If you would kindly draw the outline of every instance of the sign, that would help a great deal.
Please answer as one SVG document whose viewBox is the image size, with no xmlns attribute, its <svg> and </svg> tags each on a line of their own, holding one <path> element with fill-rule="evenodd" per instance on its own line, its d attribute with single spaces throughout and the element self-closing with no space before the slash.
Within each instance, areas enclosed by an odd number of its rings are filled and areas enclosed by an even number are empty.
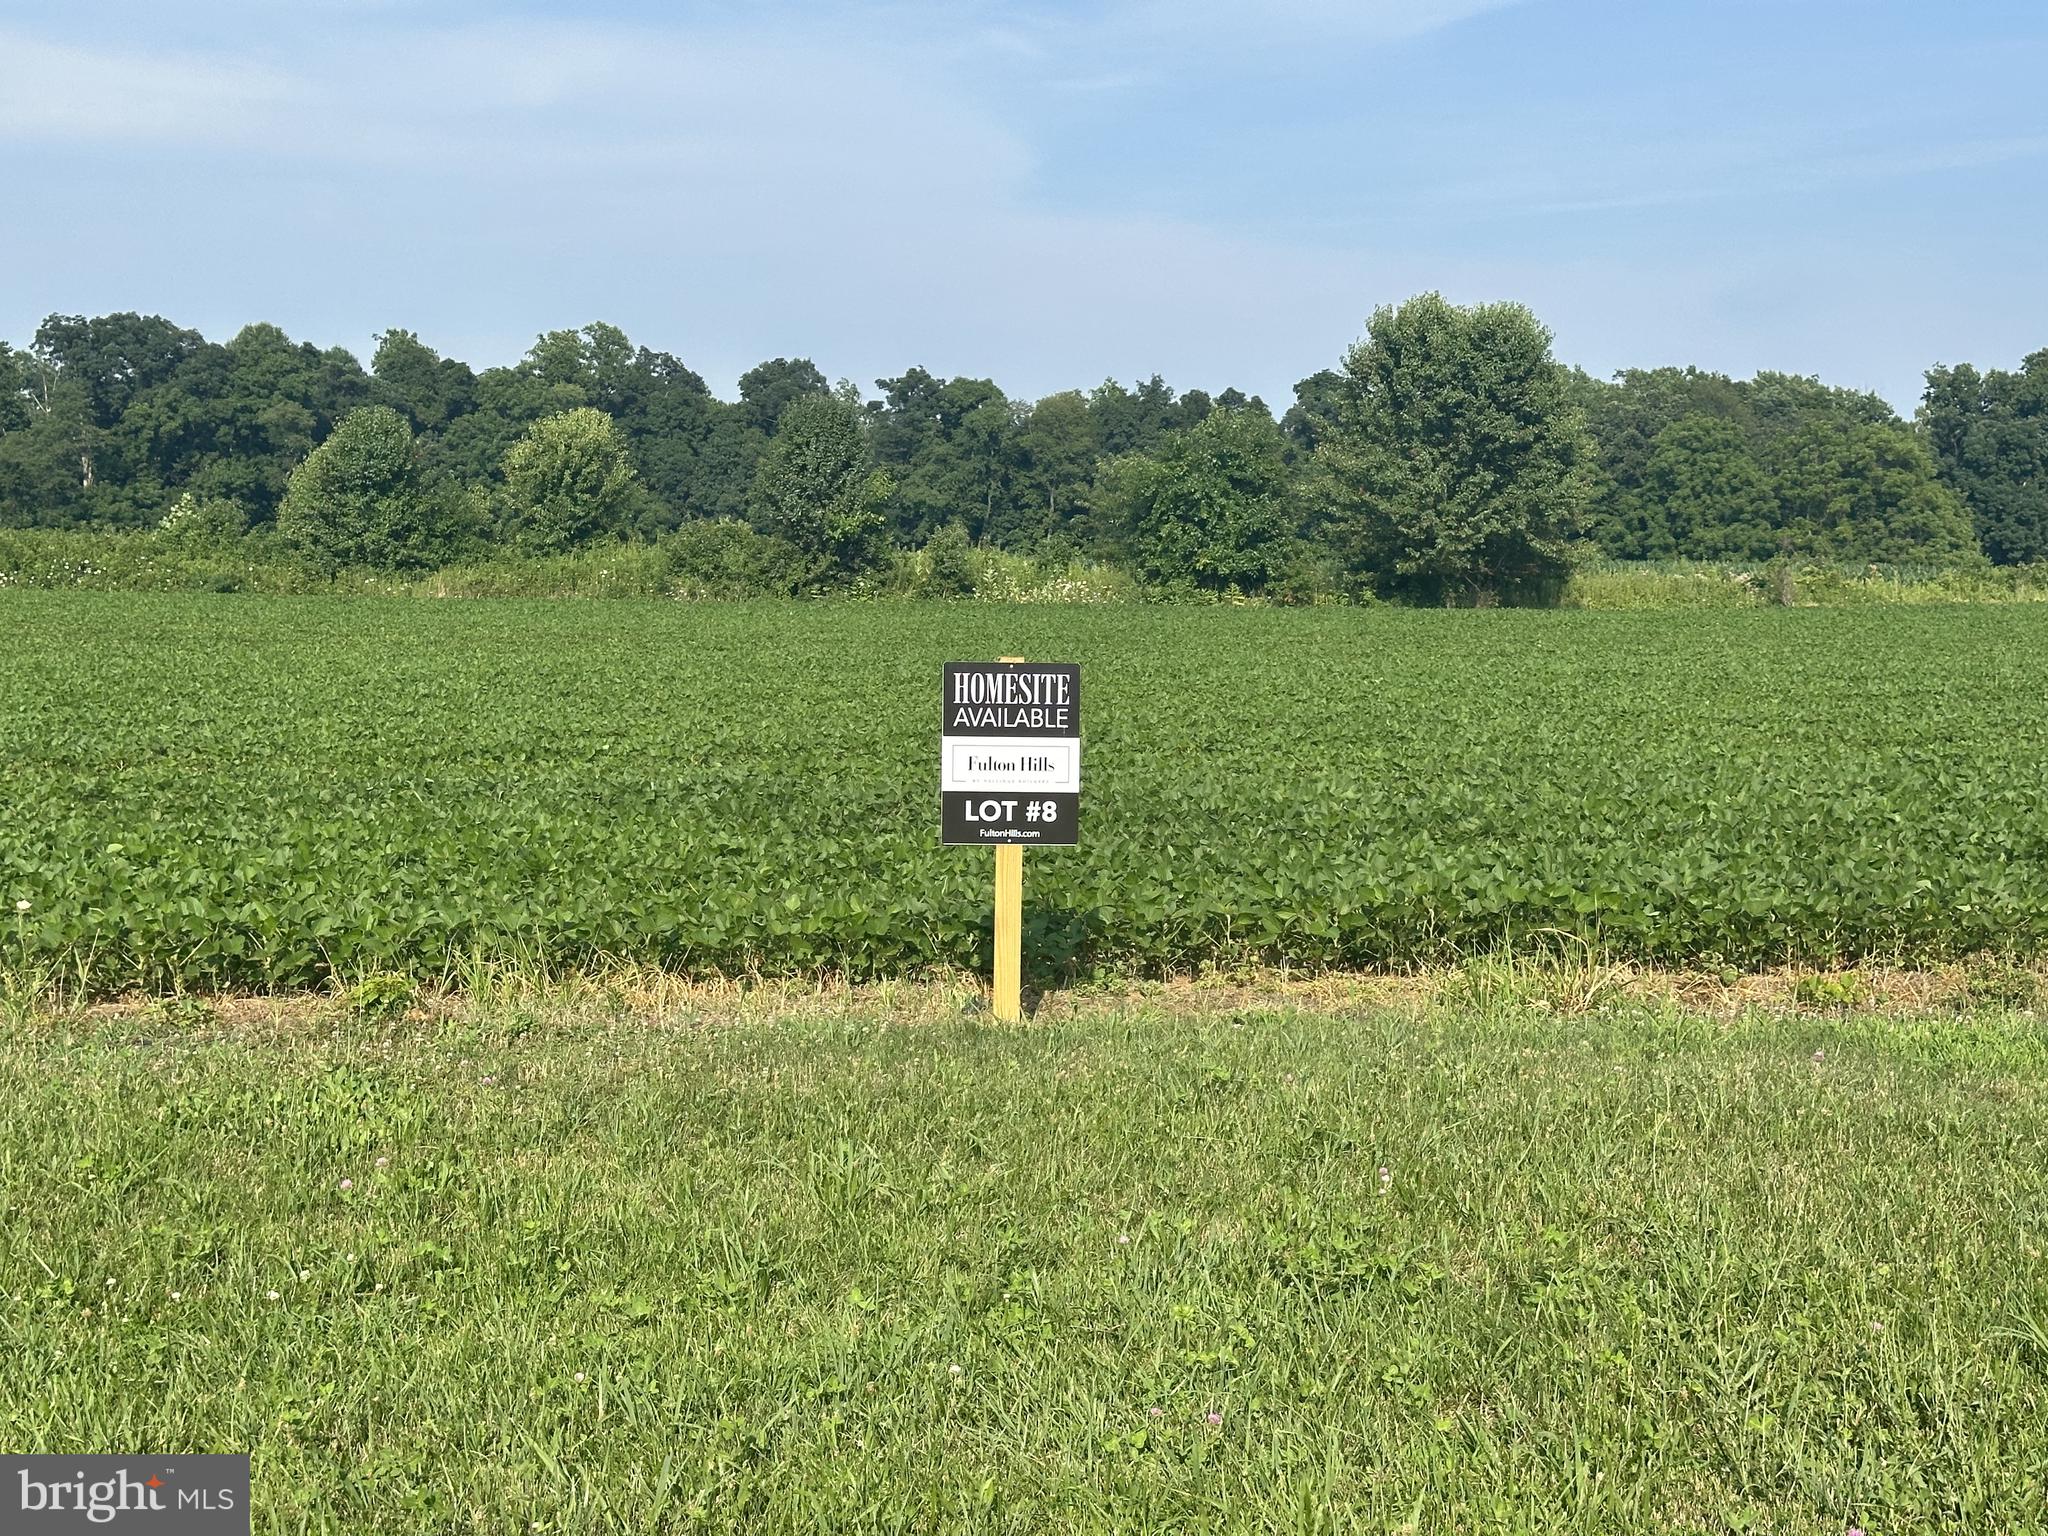
<svg viewBox="0 0 2048 1536">
<path fill-rule="evenodd" d="M 1080 791 L 1080 667 L 1072 664 L 976 662 L 945 664 L 942 676 L 941 745 L 941 831 L 943 844 L 1076 845 Z"/>
</svg>

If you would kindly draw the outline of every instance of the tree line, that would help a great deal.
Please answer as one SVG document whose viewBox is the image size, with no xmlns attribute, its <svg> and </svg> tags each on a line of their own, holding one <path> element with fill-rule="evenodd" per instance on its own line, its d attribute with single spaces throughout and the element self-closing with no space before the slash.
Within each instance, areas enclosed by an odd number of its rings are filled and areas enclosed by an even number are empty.
<svg viewBox="0 0 2048 1536">
<path fill-rule="evenodd" d="M 1454 306 L 1433 293 L 1380 310 L 1337 366 L 1302 379 L 1283 413 L 1236 389 L 1177 392 L 1161 378 L 1015 401 L 989 379 L 942 378 L 915 367 L 867 392 L 798 358 L 763 362 L 723 401 L 687 365 L 604 324 L 544 334 L 517 364 L 478 371 L 399 329 L 381 334 L 367 370 L 346 349 L 320 349 L 259 323 L 220 344 L 156 316 L 50 317 L 23 350 L 0 342 L 0 526 L 144 530 L 187 544 L 260 543 L 317 566 L 417 570 L 502 550 L 547 555 L 623 539 L 660 540 L 734 590 L 807 591 L 851 580 L 904 550 L 920 550 L 932 591 L 970 585 L 975 546 L 1113 562 L 1158 587 L 1298 596 L 1368 592 L 1423 601 L 1543 601 L 1585 551 L 1621 559 L 1820 560 L 1898 565 L 2048 560 L 2048 350 L 2011 372 L 1936 366 L 1913 421 L 1874 395 L 1771 372 L 1744 381 L 1692 368 L 1632 369 L 1602 380 L 1557 362 L 1547 330 L 1521 305 Z"/>
</svg>

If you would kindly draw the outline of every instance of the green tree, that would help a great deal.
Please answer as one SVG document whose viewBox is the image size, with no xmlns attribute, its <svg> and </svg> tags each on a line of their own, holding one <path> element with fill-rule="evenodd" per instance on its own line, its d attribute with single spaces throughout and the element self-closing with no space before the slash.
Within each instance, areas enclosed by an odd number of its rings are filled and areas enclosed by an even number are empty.
<svg viewBox="0 0 2048 1536">
<path fill-rule="evenodd" d="M 746 423 L 740 407 L 712 400 L 709 430 L 695 449 L 686 509 L 690 519 L 745 520 L 755 475 L 769 439 Z"/>
<path fill-rule="evenodd" d="M 1626 554 L 1633 558 L 1743 559 L 1768 557 L 1774 550 L 1780 511 L 1770 476 L 1756 460 L 1741 428 L 1728 419 L 1691 414 L 1667 426 L 1654 439 L 1633 498 L 1635 541 Z"/>
<path fill-rule="evenodd" d="M 1034 513 L 1043 508 L 1042 535 L 1051 535 L 1087 512 L 1086 491 L 1092 478 L 1099 447 L 1085 397 L 1075 390 L 1039 399 L 1016 435 L 1015 444 L 1018 463 L 1015 487 L 1021 494 L 1017 499 Z"/>
<path fill-rule="evenodd" d="M 400 413 L 386 406 L 367 406 L 352 411 L 291 475 L 276 521 L 281 535 L 308 560 L 324 568 L 356 564 L 386 569 L 425 568 L 445 558 L 464 532 L 465 501 L 453 488 L 430 490 L 422 476 L 410 427 Z"/>
<path fill-rule="evenodd" d="M 443 434 L 442 461 L 452 475 L 472 485 L 491 481 L 501 475 L 506 454 L 533 423 L 589 404 L 583 388 L 575 383 L 549 383 L 530 367 L 488 368 L 476 378 L 476 408 L 454 419 Z"/>
<path fill-rule="evenodd" d="M 1823 420 L 1780 440 L 1773 465 L 1783 521 L 1778 543 L 1785 553 L 1825 559 L 1888 564 L 1981 562 L 1968 510 L 1958 495 L 1940 481 L 1931 453 L 1920 439 L 1902 425 L 1869 423 L 1846 430 Z"/>
<path fill-rule="evenodd" d="M 823 373 L 808 359 L 777 358 L 761 363 L 741 376 L 739 383 L 741 416 L 745 423 L 765 436 L 773 436 L 785 411 L 799 399 L 829 393 L 829 388 Z"/>
<path fill-rule="evenodd" d="M 63 374 L 41 354 L 11 352 L 13 396 L 9 403 L 6 428 L 0 431 L 0 527 L 57 527 L 75 525 L 90 519 L 93 486 L 87 477 L 94 461 L 93 446 L 101 435 L 92 425 L 81 381 Z"/>
<path fill-rule="evenodd" d="M 775 437 L 759 465 L 749 501 L 749 520 L 760 532 L 786 541 L 811 560 L 820 577 L 854 574 L 874 564 L 881 554 L 885 521 L 878 507 L 891 492 L 887 475 L 873 470 L 859 415 L 845 402 L 829 394 L 803 396 L 785 409 Z"/>
<path fill-rule="evenodd" d="M 1901 425 L 1888 404 L 1873 394 L 1828 386 L 1813 378 L 1764 371 L 1747 382 L 1693 367 L 1624 370 L 1608 383 L 1573 370 L 1571 391 L 1584 410 L 1599 453 L 1585 531 L 1609 553 L 1621 558 L 1650 558 L 1670 554 L 1710 556 L 1741 553 L 1741 542 L 1691 546 L 1681 534 L 1674 549 L 1660 535 L 1666 518 L 1657 498 L 1668 490 L 1674 471 L 1681 478 L 1716 472 L 1712 465 L 1686 470 L 1673 459 L 1695 442 L 1739 482 L 1715 494 L 1748 497 L 1750 476 L 1734 455 L 1737 436 L 1757 466 L 1771 459 L 1784 439 L 1813 426 L 1849 433 L 1867 425 Z M 1650 484 L 1652 461 L 1662 449 L 1663 490 Z M 1739 520 L 1739 526 L 1775 528 L 1783 516 L 1779 508 L 1761 523 Z M 1722 423 L 1722 430 L 1705 436 L 1704 422 Z M 1682 423 L 1689 423 L 1674 439 L 1665 436 Z"/>
<path fill-rule="evenodd" d="M 410 331 L 396 328 L 380 333 L 372 359 L 373 391 L 379 403 L 391 404 L 407 416 L 416 432 L 437 433 L 476 406 L 477 380 L 471 368 L 457 360 L 442 358 Z"/>
<path fill-rule="evenodd" d="M 1214 590 L 1261 591 L 1285 565 L 1295 533 L 1283 436 L 1267 412 L 1242 409 L 1210 411 L 1196 426 L 1168 437 L 1156 459 L 1136 459 L 1124 479 L 1130 543 L 1142 575 L 1152 582 Z"/>
<path fill-rule="evenodd" d="M 25 429 L 33 419 L 35 367 L 31 357 L 0 340 L 0 435 Z"/>
<path fill-rule="evenodd" d="M 369 401 L 372 383 L 356 358 L 344 349 L 294 343 L 275 325 L 251 324 L 223 346 L 207 346 L 170 382 L 130 409 L 123 431 L 145 444 L 164 500 L 182 483 L 201 495 L 229 497 L 248 508 L 253 521 L 269 521 L 278 507 L 291 471 L 356 407 Z"/>
<path fill-rule="evenodd" d="M 1609 382 L 1575 369 L 1570 372 L 1571 393 L 1582 409 L 1597 450 L 1584 529 L 1608 554 L 1625 559 L 1655 558 L 1674 553 L 1662 536 L 1663 516 L 1646 491 L 1646 477 L 1661 434 L 1681 421 L 1719 421 L 1733 426 L 1753 454 L 1764 440 L 1745 386 L 1724 375 L 1691 368 L 1626 369 Z"/>
<path fill-rule="evenodd" d="M 236 500 L 259 524 L 272 518 L 290 473 L 353 407 L 366 401 L 369 383 L 358 362 L 344 350 L 293 343 L 274 325 L 251 324 L 225 344 L 214 344 L 159 319 L 117 315 L 88 320 L 53 316 L 38 335 L 36 415 L 23 450 L 47 504 L 37 520 L 139 526 L 155 524 L 182 493 Z"/>
<path fill-rule="evenodd" d="M 1289 447 L 1290 462 L 1310 458 L 1326 432 L 1335 421 L 1344 386 L 1344 376 L 1335 370 L 1325 369 L 1295 383 L 1295 400 L 1281 419 L 1281 429 Z"/>
<path fill-rule="evenodd" d="M 521 366 L 548 386 L 574 390 L 595 406 L 613 415 L 628 407 L 637 389 L 637 354 L 631 341 L 619 327 L 596 321 L 579 329 L 563 329 L 540 334 Z"/>
<path fill-rule="evenodd" d="M 477 381 L 475 410 L 457 419 L 447 433 L 447 462 L 472 478 L 499 477 L 506 452 L 535 421 L 587 406 L 608 414 L 622 434 L 645 493 L 635 514 L 635 528 L 651 534 L 673 529 L 690 520 L 740 517 L 767 432 L 750 423 L 757 415 L 771 423 L 783 400 L 768 402 L 763 394 L 781 385 L 792 392 L 823 381 L 808 363 L 781 360 L 750 372 L 742 386 L 753 398 L 731 406 L 713 397 L 701 376 L 671 354 L 635 346 L 619 327 L 597 321 L 579 329 L 544 332 L 516 368 L 487 370 Z"/>
<path fill-rule="evenodd" d="M 1088 396 L 1089 411 L 1096 425 L 1096 435 L 1104 452 L 1111 455 L 1146 454 L 1157 448 L 1170 432 L 1184 425 L 1174 390 L 1156 373 L 1134 390 L 1127 390 L 1115 379 L 1107 379 Z"/>
<path fill-rule="evenodd" d="M 12 503 L 10 520 L 36 524 L 144 525 L 154 520 L 167 499 L 158 464 L 135 432 L 123 429 L 129 413 L 154 392 L 168 385 L 206 346 L 203 337 L 157 316 L 122 313 L 93 318 L 52 315 L 38 328 L 31 349 L 32 420 L 0 451 L 0 494 Z"/>
<path fill-rule="evenodd" d="M 505 525 L 515 545 L 532 552 L 555 553 L 599 539 L 624 537 L 646 505 L 646 497 L 625 440 L 612 418 L 592 407 L 581 407 L 535 422 L 507 452 L 503 465 Z"/>
<path fill-rule="evenodd" d="M 1739 386 L 1759 432 L 1768 438 L 1780 438 L 1818 425 L 1845 429 L 1873 425 L 1902 426 L 1901 419 L 1889 403 L 1875 393 L 1828 385 L 1814 377 L 1763 371 Z"/>
<path fill-rule="evenodd" d="M 1982 550 L 1997 564 L 2048 560 L 2048 349 L 2028 356 L 2017 373 L 1994 369 L 1982 374 L 1969 365 L 1930 369 L 1920 417 L 1944 480 L 1965 498 Z"/>
<path fill-rule="evenodd" d="M 875 461 L 888 472 L 896 488 L 889 512 L 896 538 L 903 544 L 921 544 L 949 522 L 963 521 L 972 537 L 1001 544 L 1027 543 L 1043 535 L 1045 521 L 1034 493 L 1026 491 L 1027 512 L 1020 516 L 1015 492 L 1018 416 L 1001 390 L 991 380 L 960 377 L 944 381 L 915 366 L 900 377 L 876 380 L 883 397 L 867 406 Z"/>
<path fill-rule="evenodd" d="M 1525 601 L 1552 593 L 1568 572 L 1567 549 L 1586 503 L 1592 446 L 1565 371 L 1553 360 L 1549 333 L 1523 306 L 1497 303 L 1461 309 L 1430 293 L 1373 315 L 1366 339 L 1348 352 L 1336 417 L 1316 451 L 1324 538 L 1354 579 L 1388 593 L 1426 601 Z"/>
<path fill-rule="evenodd" d="M 87 413 L 96 427 L 114 428 L 127 406 L 144 393 L 171 378 L 205 343 L 199 332 L 178 327 L 159 316 L 144 316 L 130 312 L 92 318 L 52 315 L 39 327 L 34 344 L 35 353 L 56 371 L 68 376 L 82 385 Z"/>
</svg>

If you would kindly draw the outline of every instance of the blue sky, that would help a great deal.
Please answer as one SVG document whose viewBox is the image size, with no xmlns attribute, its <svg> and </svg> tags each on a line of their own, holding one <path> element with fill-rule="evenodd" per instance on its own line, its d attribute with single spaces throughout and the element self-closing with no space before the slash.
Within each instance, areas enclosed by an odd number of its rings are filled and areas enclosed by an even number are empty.
<svg viewBox="0 0 2048 1536">
<path fill-rule="evenodd" d="M 1021 396 L 1161 371 L 1178 388 L 1238 385 L 1283 405 L 1296 378 L 1334 362 L 1376 306 L 1433 287 L 1458 300 L 1521 299 L 1556 331 L 1560 356 L 1597 372 L 1668 362 L 1820 374 L 1912 406 L 1931 362 L 2009 365 L 2048 342 L 2048 4 L 2033 0 L 1120 0 L 1094 5 L 967 0 L 541 5 L 462 0 L 0 0 L 0 336 L 23 343 L 47 312 L 157 311 L 222 338 L 254 318 L 368 355 L 374 332 L 398 324 L 477 364 L 513 361 L 540 330 L 603 318 L 686 360 L 723 392 L 758 359 L 798 353 L 865 386 L 908 365 L 991 377 Z"/>
</svg>

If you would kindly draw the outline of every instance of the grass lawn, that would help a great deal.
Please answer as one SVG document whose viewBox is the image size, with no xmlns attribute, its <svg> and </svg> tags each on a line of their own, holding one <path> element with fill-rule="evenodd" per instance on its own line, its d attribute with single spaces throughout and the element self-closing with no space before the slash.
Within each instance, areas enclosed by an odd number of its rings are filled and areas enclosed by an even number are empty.
<svg viewBox="0 0 2048 1536">
<path fill-rule="evenodd" d="M 1136 992 L 1057 1000 L 1023 1029 L 977 1022 L 939 988 L 644 1006 L 622 992 L 494 993 L 386 1022 L 315 1004 L 8 1015 L 0 1025 L 0 1444 L 23 1450 L 253 1451 L 259 1532 L 808 1531 L 2027 1532 L 2048 1527 L 2048 1029 L 2026 1012 L 1694 1012 L 1669 1001 L 1621 999 L 1579 1014 L 1525 989 L 1476 987 L 1428 1000 L 1291 1001 L 1244 1008 Z"/>
</svg>

